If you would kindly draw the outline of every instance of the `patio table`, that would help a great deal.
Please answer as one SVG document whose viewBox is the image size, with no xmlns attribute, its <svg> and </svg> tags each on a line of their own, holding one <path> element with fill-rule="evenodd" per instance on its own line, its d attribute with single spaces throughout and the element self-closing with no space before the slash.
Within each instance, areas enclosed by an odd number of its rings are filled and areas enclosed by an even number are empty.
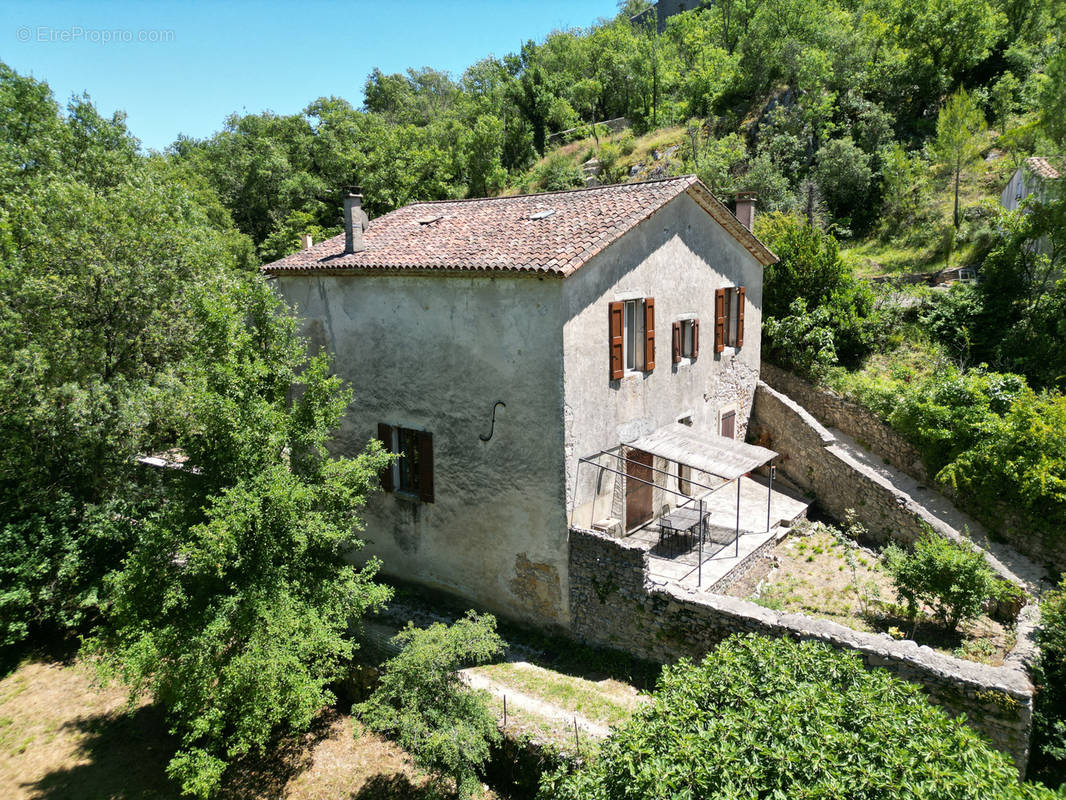
<svg viewBox="0 0 1066 800">
<path fill-rule="evenodd" d="M 693 530 L 699 527 L 701 520 L 701 514 L 697 508 L 689 506 L 682 506 L 664 515 L 659 519 L 660 535 L 660 543 L 668 543 L 672 554 L 676 554 L 676 543 L 679 537 L 683 535 L 688 536 L 692 534 Z M 706 511 L 703 516 L 707 516 Z"/>
</svg>

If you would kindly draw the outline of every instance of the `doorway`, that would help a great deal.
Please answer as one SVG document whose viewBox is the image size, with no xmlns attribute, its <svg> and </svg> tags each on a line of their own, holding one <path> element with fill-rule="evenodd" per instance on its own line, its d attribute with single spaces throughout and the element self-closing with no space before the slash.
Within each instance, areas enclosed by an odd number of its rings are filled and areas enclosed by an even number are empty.
<svg viewBox="0 0 1066 800">
<path fill-rule="evenodd" d="M 626 524 L 627 532 L 639 527 L 653 518 L 653 454 L 637 449 L 625 450 L 626 456 Z"/>
</svg>

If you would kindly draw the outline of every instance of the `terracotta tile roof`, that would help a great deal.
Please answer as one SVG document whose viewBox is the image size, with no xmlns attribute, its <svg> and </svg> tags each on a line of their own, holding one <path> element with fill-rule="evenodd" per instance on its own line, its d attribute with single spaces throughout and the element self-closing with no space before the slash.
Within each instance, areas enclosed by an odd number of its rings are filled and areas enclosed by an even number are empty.
<svg viewBox="0 0 1066 800">
<path fill-rule="evenodd" d="M 343 234 L 261 267 L 267 273 L 421 270 L 460 271 L 509 271 L 566 276 L 680 194 L 686 191 L 764 265 L 777 260 L 694 175 L 661 180 L 511 197 L 414 203 L 374 219 L 363 235 L 365 250 L 345 255 Z M 538 219 L 539 212 L 553 212 Z"/>
<path fill-rule="evenodd" d="M 1051 166 L 1047 159 L 1042 157 L 1031 157 L 1026 159 L 1026 164 L 1029 170 L 1034 174 L 1040 177 L 1048 179 L 1058 179 L 1059 173 L 1055 168 Z"/>
</svg>

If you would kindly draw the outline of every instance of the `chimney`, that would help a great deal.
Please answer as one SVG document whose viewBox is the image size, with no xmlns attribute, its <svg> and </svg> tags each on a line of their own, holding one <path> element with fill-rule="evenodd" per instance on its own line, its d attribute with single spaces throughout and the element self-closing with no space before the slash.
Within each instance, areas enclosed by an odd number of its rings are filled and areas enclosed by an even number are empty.
<svg viewBox="0 0 1066 800">
<path fill-rule="evenodd" d="M 754 223 L 755 213 L 756 195 L 753 191 L 737 192 L 735 206 L 736 210 L 735 215 L 742 225 L 751 232 Z"/>
<path fill-rule="evenodd" d="M 363 233 L 368 226 L 368 219 L 361 207 L 363 198 L 358 187 L 350 187 L 344 200 L 345 248 L 345 253 L 353 253 L 361 251 L 366 248 L 363 241 Z"/>
<path fill-rule="evenodd" d="M 301 235 L 301 245 L 303 250 L 307 250 L 311 248 L 313 244 L 313 239 L 311 234 L 306 233 Z"/>
</svg>

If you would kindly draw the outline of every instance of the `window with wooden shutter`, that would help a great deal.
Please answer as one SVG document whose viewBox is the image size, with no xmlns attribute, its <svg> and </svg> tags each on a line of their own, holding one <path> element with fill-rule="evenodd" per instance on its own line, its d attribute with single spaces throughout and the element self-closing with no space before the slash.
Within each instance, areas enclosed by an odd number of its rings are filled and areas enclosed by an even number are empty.
<svg viewBox="0 0 1066 800">
<path fill-rule="evenodd" d="M 726 289 L 717 289 L 715 292 L 715 341 L 714 345 L 716 353 L 720 353 L 724 350 L 726 342 L 726 330 L 725 326 L 726 318 Z"/>
<path fill-rule="evenodd" d="M 429 503 L 434 502 L 434 473 L 433 440 L 432 432 L 418 431 L 416 436 L 418 456 L 417 460 L 418 480 L 418 494 L 421 501 Z"/>
<path fill-rule="evenodd" d="M 385 423 L 378 423 L 378 438 L 381 442 L 386 452 L 394 452 L 393 439 L 393 427 Z M 382 488 L 386 492 L 392 492 L 394 489 L 393 474 L 394 468 L 391 462 L 388 466 L 382 470 L 379 476 Z"/>
<path fill-rule="evenodd" d="M 735 347 L 740 348 L 743 344 L 744 325 L 745 303 L 745 287 L 741 286 L 736 290 L 737 296 L 736 332 L 735 339 Z"/>
<path fill-rule="evenodd" d="M 694 359 L 698 357 L 699 347 L 699 320 L 695 318 L 692 322 L 693 329 L 692 332 L 692 348 L 691 357 Z"/>
<path fill-rule="evenodd" d="M 649 297 L 644 299 L 644 371 L 652 371 L 655 367 L 655 339 L 654 316 L 654 299 Z"/>
<path fill-rule="evenodd" d="M 676 320 L 672 325 L 672 361 L 675 365 L 681 361 L 681 331 L 682 323 Z"/>
<path fill-rule="evenodd" d="M 609 307 L 609 372 L 611 381 L 623 378 L 625 367 L 623 325 L 624 302 L 610 302 Z"/>
</svg>

